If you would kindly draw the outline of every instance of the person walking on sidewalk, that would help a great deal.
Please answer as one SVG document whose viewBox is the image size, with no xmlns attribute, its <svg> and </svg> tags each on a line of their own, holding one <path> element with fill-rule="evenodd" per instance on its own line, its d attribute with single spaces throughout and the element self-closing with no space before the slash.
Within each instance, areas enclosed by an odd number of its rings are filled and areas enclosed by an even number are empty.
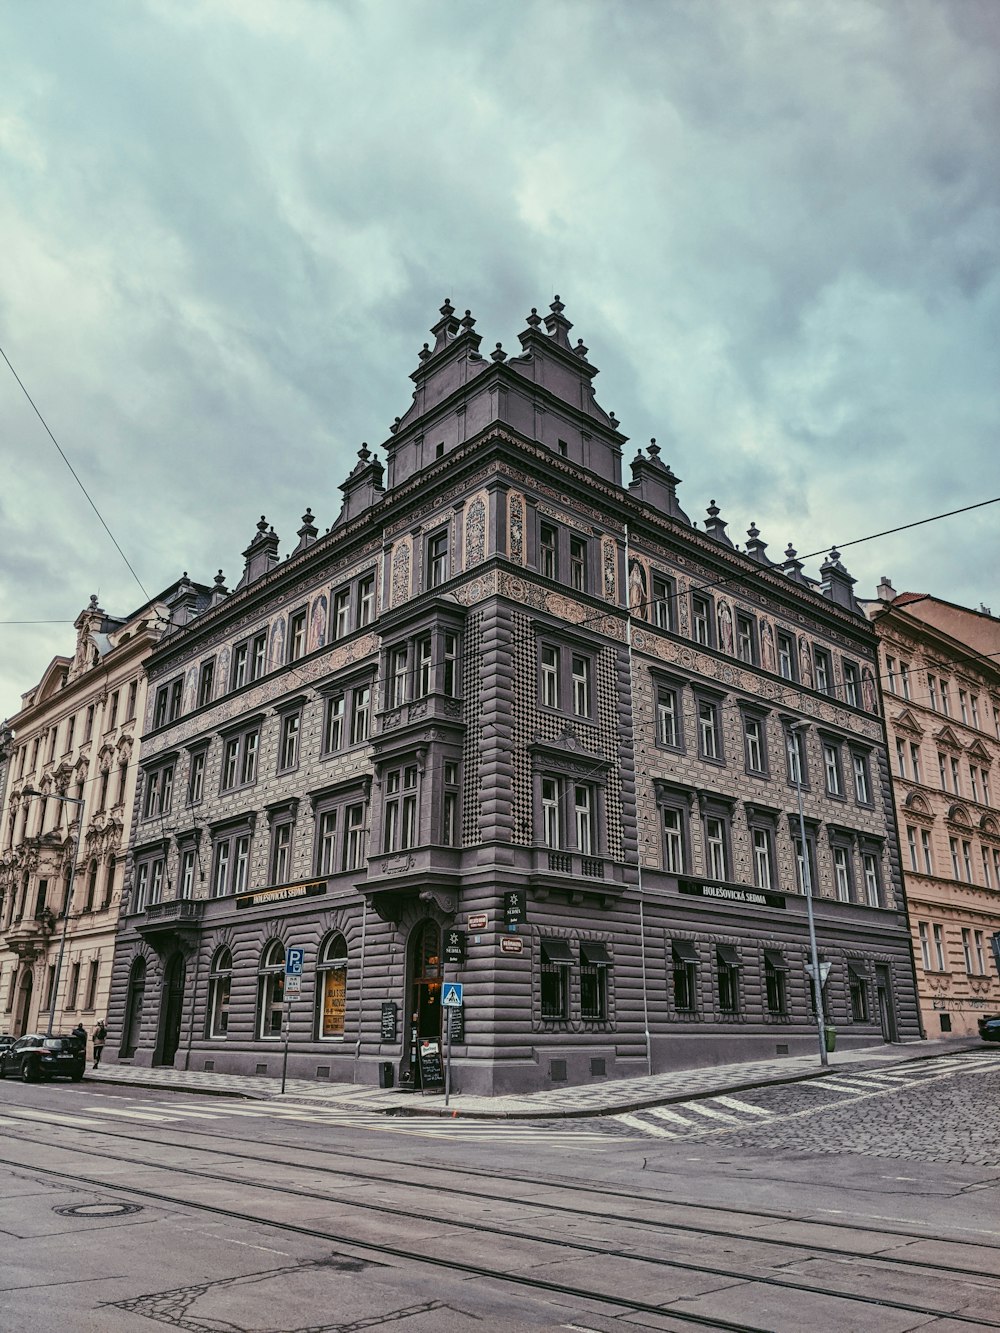
<svg viewBox="0 0 1000 1333">
<path fill-rule="evenodd" d="M 94 1058 L 93 1067 L 95 1069 L 99 1066 L 104 1046 L 106 1041 L 107 1031 L 104 1020 L 100 1020 L 93 1032 L 92 1038 Z"/>
</svg>

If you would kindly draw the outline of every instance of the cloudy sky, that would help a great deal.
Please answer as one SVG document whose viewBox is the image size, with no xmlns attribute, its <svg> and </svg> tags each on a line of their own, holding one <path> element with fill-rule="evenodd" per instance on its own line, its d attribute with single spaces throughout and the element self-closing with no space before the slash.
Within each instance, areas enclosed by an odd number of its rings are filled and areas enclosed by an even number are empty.
<svg viewBox="0 0 1000 1333">
<path fill-rule="evenodd" d="M 997 357 L 1000 340 L 1000 5 L 993 0 L 605 0 L 377 0 L 10 0 L 0 8 L 0 342 L 148 590 L 155 593 L 185 571 L 208 583 L 220 565 L 233 585 L 257 517 L 265 512 L 289 550 L 307 503 L 327 527 L 360 442 L 379 443 L 410 401 L 408 375 L 444 296 L 473 311 L 484 339 L 513 347 L 531 306 L 545 307 L 557 291 L 600 372 L 597 395 L 637 445 L 654 435 L 682 481 L 681 502 L 695 519 L 715 497 L 736 541 L 755 519 L 775 556 L 791 540 L 802 554 L 999 495 Z M 144 597 L 2 361 L 0 368 L 0 717 L 13 714 L 54 653 L 73 651 L 72 621 L 93 592 L 111 613 L 132 611 Z M 879 580 L 999 611 L 1000 504 L 843 552 L 865 595 Z"/>
</svg>

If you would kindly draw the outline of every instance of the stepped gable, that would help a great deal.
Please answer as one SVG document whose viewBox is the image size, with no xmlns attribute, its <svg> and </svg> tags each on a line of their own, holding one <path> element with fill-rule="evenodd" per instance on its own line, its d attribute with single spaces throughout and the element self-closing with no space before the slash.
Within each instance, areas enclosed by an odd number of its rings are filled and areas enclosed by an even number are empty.
<svg viewBox="0 0 1000 1333">
<path fill-rule="evenodd" d="M 617 485 L 621 485 L 621 451 L 627 437 L 619 432 L 617 418 L 597 405 L 592 382 L 598 371 L 587 358 L 588 349 L 579 338 L 574 346 L 569 337 L 571 326 L 558 295 L 544 318 L 533 308 L 519 337 L 521 352 L 510 357 L 499 342 L 487 358 L 480 353 L 481 336 L 475 331 L 476 321 L 468 310 L 460 320 L 449 299 L 440 308 L 441 317 L 431 330 L 433 342 L 425 343 L 418 355 L 419 364 L 410 376 L 415 386 L 411 408 L 394 422 L 384 446 L 388 458 L 387 489 L 392 489 L 494 424 L 505 425 Z"/>
</svg>

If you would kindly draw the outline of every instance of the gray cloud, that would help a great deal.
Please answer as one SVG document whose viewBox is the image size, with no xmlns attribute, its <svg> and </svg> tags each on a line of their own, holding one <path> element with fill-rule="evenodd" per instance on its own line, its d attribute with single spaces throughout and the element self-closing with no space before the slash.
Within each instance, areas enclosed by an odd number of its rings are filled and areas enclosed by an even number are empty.
<svg viewBox="0 0 1000 1333">
<path fill-rule="evenodd" d="M 715 497 L 736 541 L 754 518 L 772 547 L 810 551 L 1000 492 L 996 463 L 1000 204 L 997 64 L 1000 24 L 991 2 L 661 3 L 307 3 L 302 0 L 107 0 L 97 9 L 51 0 L 5 9 L 0 47 L 0 235 L 0 339 L 151 592 L 187 570 L 205 580 L 221 565 L 235 582 L 240 552 L 264 510 L 288 544 L 307 502 L 328 526 L 359 442 L 378 442 L 409 401 L 409 373 L 443 296 L 473 310 L 485 339 L 512 345 L 528 311 L 560 294 L 601 371 L 597 393 L 638 442 L 657 435 L 693 518 Z M 142 596 L 3 367 L 0 430 L 3 463 L 0 619 L 73 618 L 94 590 L 109 610 L 132 609 Z M 847 550 L 846 563 L 868 590 L 879 576 L 971 604 L 994 601 L 997 517 L 989 510 Z M 12 712 L 54 653 L 70 649 L 72 629 L 0 626 L 0 714 Z"/>
</svg>

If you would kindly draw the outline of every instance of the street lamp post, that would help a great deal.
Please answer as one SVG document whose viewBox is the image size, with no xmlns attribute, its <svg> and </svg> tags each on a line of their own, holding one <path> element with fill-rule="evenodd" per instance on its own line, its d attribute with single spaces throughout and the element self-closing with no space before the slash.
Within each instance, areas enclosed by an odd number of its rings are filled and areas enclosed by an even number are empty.
<svg viewBox="0 0 1000 1333">
<path fill-rule="evenodd" d="M 825 1022 L 823 1004 L 823 988 L 818 953 L 814 917 L 811 872 L 806 837 L 802 795 L 802 772 L 801 753 L 798 747 L 802 732 L 807 724 L 802 721 L 789 725 L 788 748 L 790 768 L 795 780 L 800 837 L 803 890 L 806 902 L 812 973 L 820 1057 L 821 1065 L 825 1066 L 829 1064 L 825 1036 Z"/>
<path fill-rule="evenodd" d="M 50 999 L 47 1029 L 47 1036 L 52 1036 L 57 998 L 66 943 L 69 918 L 72 901 L 76 860 L 79 840 L 70 831 L 71 853 L 69 876 L 60 942 Z M 63 804 L 83 807 L 85 801 L 54 793 L 51 798 Z M 20 792 L 23 797 L 43 796 L 43 793 L 31 788 L 25 788 Z"/>
</svg>

